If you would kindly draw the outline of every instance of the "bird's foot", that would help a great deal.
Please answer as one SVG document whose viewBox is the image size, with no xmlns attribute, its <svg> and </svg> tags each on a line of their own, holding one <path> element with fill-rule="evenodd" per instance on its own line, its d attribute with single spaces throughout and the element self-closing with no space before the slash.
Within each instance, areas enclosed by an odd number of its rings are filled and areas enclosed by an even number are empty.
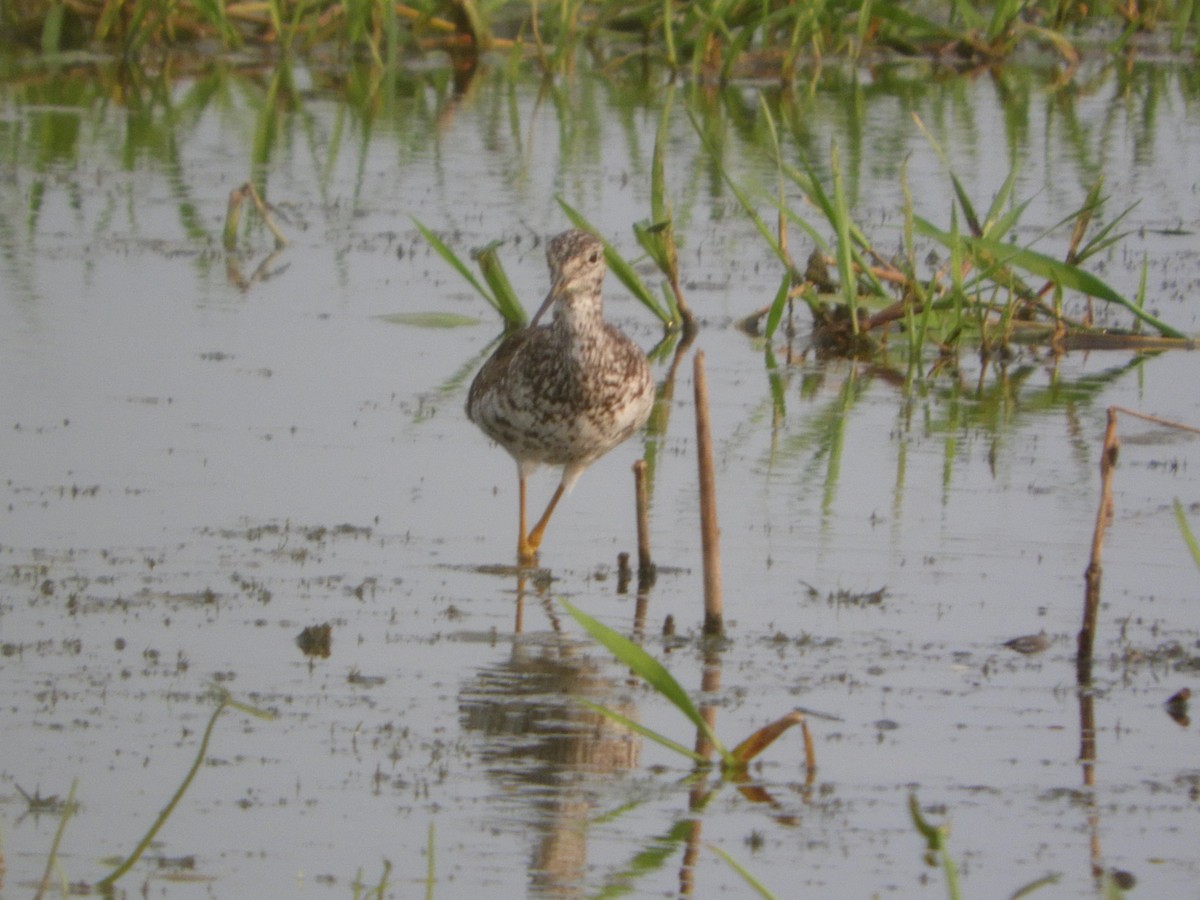
<svg viewBox="0 0 1200 900">
<path fill-rule="evenodd" d="M 518 566 L 523 568 L 530 567 L 536 567 L 538 563 L 538 544 L 531 543 L 528 538 L 519 541 L 517 551 Z"/>
</svg>

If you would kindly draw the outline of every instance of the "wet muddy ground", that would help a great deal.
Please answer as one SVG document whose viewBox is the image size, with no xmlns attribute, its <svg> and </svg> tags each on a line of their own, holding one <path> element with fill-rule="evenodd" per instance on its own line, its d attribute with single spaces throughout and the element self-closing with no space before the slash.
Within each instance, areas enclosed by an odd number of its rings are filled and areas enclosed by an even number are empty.
<svg viewBox="0 0 1200 900">
<path fill-rule="evenodd" d="M 540 237 L 567 226 L 553 199 L 560 192 L 633 256 L 629 222 L 643 218 L 657 110 L 631 106 L 582 77 L 583 138 L 565 107 L 538 103 L 536 83 L 482 89 L 422 139 L 408 129 L 422 100 L 366 126 L 320 93 L 281 122 L 266 187 L 293 244 L 273 258 L 264 232 L 236 259 L 216 249 L 227 193 L 245 180 L 255 112 L 228 100 L 176 125 L 172 154 L 109 155 L 121 117 L 87 109 L 3 107 L 10 134 L 0 329 L 0 611 L 2 896 L 27 896 L 43 869 L 73 779 L 79 803 L 59 850 L 62 878 L 93 883 L 133 847 L 183 779 L 214 708 L 210 684 L 277 715 L 272 722 L 224 711 L 197 777 L 150 851 L 119 886 L 160 896 L 346 896 L 388 874 L 392 897 L 423 895 L 432 858 L 435 897 L 590 895 L 628 878 L 637 896 L 677 893 L 685 853 L 678 823 L 700 820 L 695 895 L 746 895 L 748 886 L 710 847 L 727 851 L 779 896 L 942 896 L 944 874 L 927 866 L 907 809 L 914 792 L 931 820 L 948 825 L 966 896 L 1001 896 L 1054 873 L 1047 896 L 1094 897 L 1098 870 L 1136 884 L 1133 896 L 1191 896 L 1199 873 L 1197 729 L 1165 701 L 1200 673 L 1199 578 L 1174 519 L 1177 498 L 1197 529 L 1196 438 L 1124 418 L 1096 649 L 1094 786 L 1086 786 L 1074 648 L 1097 504 L 1105 408 L 1114 404 L 1200 425 L 1196 355 L 1021 351 L 1002 371 L 964 356 L 961 369 L 906 389 L 895 367 L 801 358 L 805 335 L 765 348 L 732 323 L 770 300 L 779 279 L 768 252 L 718 183 L 694 177 L 699 142 L 680 113 L 669 164 L 685 246 L 683 264 L 710 381 L 729 641 L 715 654 L 704 649 L 690 364 L 678 367 L 662 434 L 630 441 L 588 471 L 551 524 L 537 576 L 515 574 L 516 478 L 511 461 L 464 419 L 465 388 L 499 330 L 495 316 L 419 239 L 410 216 L 440 231 L 460 253 L 498 237 L 509 276 L 530 305 L 546 289 Z M 1102 261 L 1103 278 L 1132 293 L 1147 252 L 1155 312 L 1191 334 L 1198 330 L 1195 171 L 1176 159 L 1200 146 L 1193 94 L 1149 124 L 1117 90 L 1078 100 L 1072 129 L 1040 94 L 1015 135 L 985 81 L 911 100 L 948 143 L 960 177 L 986 200 L 1019 152 L 1030 232 L 1053 225 L 1101 168 L 1117 210 L 1139 199 L 1128 241 Z M 688 763 L 584 710 L 572 696 L 592 697 L 688 745 L 694 737 L 676 710 L 634 682 L 563 613 L 560 596 L 646 644 L 696 696 L 706 674 L 727 743 L 797 707 L 809 710 L 818 770 L 807 773 L 799 733 L 785 735 L 751 770 L 771 804 L 719 785 L 701 812 L 689 812 Z M 895 94 L 883 91 L 862 122 L 855 191 L 862 221 L 897 230 L 895 172 L 905 152 L 929 216 L 949 206 L 950 185 Z M 652 462 L 651 532 L 659 579 L 642 597 L 619 582 L 617 554 L 634 550 L 632 461 Z M 72 159 L 34 159 L 26 136 L 50 115 L 86 125 Z M 649 350 L 659 327 L 610 278 L 608 314 Z M 809 112 L 814 130 L 849 140 L 836 100 L 822 96 Z M 470 327 L 426 329 L 388 317 L 434 311 L 472 316 Z M 770 166 L 740 143 L 739 174 L 770 180 Z M 1027 655 L 1004 645 L 1018 635 L 1045 635 L 1046 647 Z M 534 506 L 553 489 L 549 473 L 534 482 Z"/>
</svg>

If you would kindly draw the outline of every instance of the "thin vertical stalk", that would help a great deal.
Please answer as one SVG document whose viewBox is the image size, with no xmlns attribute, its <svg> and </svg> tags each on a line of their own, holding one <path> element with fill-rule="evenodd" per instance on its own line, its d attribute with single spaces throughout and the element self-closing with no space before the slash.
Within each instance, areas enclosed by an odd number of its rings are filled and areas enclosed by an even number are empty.
<svg viewBox="0 0 1200 900">
<path fill-rule="evenodd" d="M 651 557 L 648 518 L 648 494 L 646 478 L 646 460 L 638 460 L 633 465 L 637 522 L 638 572 L 639 590 L 643 590 L 653 584 L 655 577 L 655 567 Z"/>
<path fill-rule="evenodd" d="M 857 311 L 858 289 L 852 262 L 853 253 L 848 205 L 845 190 L 838 147 L 835 141 L 831 147 L 831 165 L 834 193 L 834 225 L 836 229 L 837 245 L 837 261 L 843 296 L 850 315 L 852 333 L 857 336 L 860 330 Z"/>
<path fill-rule="evenodd" d="M 705 611 L 703 633 L 709 636 L 723 635 L 723 603 L 714 471 L 708 404 L 708 391 L 703 351 L 697 351 L 694 360 L 694 378 L 700 506 Z"/>
<path fill-rule="evenodd" d="M 431 821 L 428 828 L 427 851 L 426 888 L 425 894 L 426 900 L 433 900 L 434 896 L 434 887 L 436 883 L 435 844 L 435 823 Z"/>
<path fill-rule="evenodd" d="M 1111 406 L 1107 411 L 1107 423 L 1100 463 L 1101 477 L 1101 496 L 1095 523 L 1090 559 L 1085 574 L 1086 589 L 1083 622 L 1078 637 L 1077 675 L 1081 687 L 1090 681 L 1091 667 L 1102 574 L 1102 551 L 1106 527 L 1113 514 L 1112 483 L 1119 451 L 1119 440 L 1117 436 L 1117 408 Z"/>
<path fill-rule="evenodd" d="M 65 829 L 68 821 L 76 809 L 75 798 L 78 779 L 73 779 L 68 795 L 60 816 L 60 821 L 57 829 L 47 858 L 46 867 L 33 900 L 39 900 L 43 897 L 50 880 L 51 874 L 58 860 L 58 852 Z"/>
<path fill-rule="evenodd" d="M 663 24 L 663 34 L 667 58 L 669 64 L 673 70 L 677 70 L 678 63 L 673 31 L 673 0 L 663 0 L 662 6 Z"/>
</svg>

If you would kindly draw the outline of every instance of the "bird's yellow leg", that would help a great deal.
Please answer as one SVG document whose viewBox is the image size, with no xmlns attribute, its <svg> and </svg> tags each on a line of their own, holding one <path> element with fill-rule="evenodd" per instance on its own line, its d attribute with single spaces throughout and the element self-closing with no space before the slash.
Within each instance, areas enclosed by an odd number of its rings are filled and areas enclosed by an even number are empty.
<svg viewBox="0 0 1200 900">
<path fill-rule="evenodd" d="M 537 547 L 530 544 L 527 533 L 526 494 L 526 479 L 522 473 L 519 477 L 519 532 L 517 553 L 519 565 L 531 565 L 535 563 Z"/>
<path fill-rule="evenodd" d="M 551 516 L 557 504 L 565 492 L 565 486 L 560 483 L 542 515 L 525 541 L 523 546 L 528 548 L 531 559 L 536 558 L 536 554 Z"/>
</svg>

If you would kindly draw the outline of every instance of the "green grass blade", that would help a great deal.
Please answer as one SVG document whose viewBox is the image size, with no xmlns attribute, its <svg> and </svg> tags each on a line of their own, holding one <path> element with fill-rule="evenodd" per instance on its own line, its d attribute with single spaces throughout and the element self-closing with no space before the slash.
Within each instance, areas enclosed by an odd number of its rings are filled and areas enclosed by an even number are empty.
<svg viewBox="0 0 1200 900">
<path fill-rule="evenodd" d="M 951 178 L 953 188 L 970 230 L 973 235 L 981 236 L 985 233 L 974 207 L 957 176 L 952 171 Z"/>
<path fill-rule="evenodd" d="M 663 232 L 671 227 L 669 222 L 659 220 L 654 222 L 646 221 L 634 223 L 632 227 L 635 237 L 642 248 L 655 264 L 662 272 L 667 273 L 669 264 L 663 246 Z"/>
<path fill-rule="evenodd" d="M 1129 232 L 1112 233 L 1115 229 L 1138 204 L 1134 202 L 1101 228 L 1084 244 L 1077 250 L 1075 262 L 1079 263 L 1123 239 Z M 1100 198 L 1097 203 L 1103 203 L 1105 198 Z"/>
<path fill-rule="evenodd" d="M 863 257 L 860 248 L 870 247 L 870 243 L 861 230 L 851 220 L 846 209 L 839 213 L 837 203 L 837 184 L 835 184 L 835 195 L 832 199 L 821 185 L 816 173 L 808 162 L 804 160 L 805 173 L 785 164 L 781 166 L 783 171 L 807 196 L 822 213 L 836 234 L 844 224 L 849 239 L 847 246 L 853 262 L 858 264 L 862 279 L 866 280 L 878 296 L 886 296 L 887 292 L 871 272 L 868 263 Z M 784 209 L 785 215 L 802 227 L 822 250 L 829 252 L 828 244 L 813 228 L 790 209 Z"/>
<path fill-rule="evenodd" d="M 500 312 L 509 327 L 519 328 L 527 323 L 527 316 L 511 284 L 496 252 L 499 242 L 495 241 L 473 254 L 474 258 L 495 298 Z"/>
<path fill-rule="evenodd" d="M 709 760 L 693 750 L 611 709 L 581 696 L 576 695 L 574 699 L 588 708 L 605 716 L 625 728 L 658 743 L 663 746 L 702 765 L 708 764 Z"/>
<path fill-rule="evenodd" d="M 66 8 L 62 2 L 54 3 L 47 9 L 42 25 L 40 38 L 41 52 L 47 55 L 55 54 L 61 49 L 62 31 Z"/>
<path fill-rule="evenodd" d="M 1176 517 L 1180 530 L 1198 569 L 1200 569 L 1200 546 L 1195 535 L 1192 531 L 1187 520 L 1183 506 L 1178 499 L 1175 499 L 1174 506 Z"/>
<path fill-rule="evenodd" d="M 958 900 L 962 896 L 958 881 L 957 868 L 949 853 L 946 841 L 947 831 L 945 827 L 932 825 L 923 816 L 915 793 L 909 796 L 909 813 L 914 826 L 926 842 L 927 850 L 938 859 L 945 873 L 947 891 L 950 900 Z"/>
<path fill-rule="evenodd" d="M 72 782 L 65 804 L 63 805 L 59 823 L 54 836 L 46 861 L 46 866 L 33 900 L 41 900 L 50 882 L 51 874 L 59 863 L 59 850 L 68 821 L 77 810 L 77 805 L 75 801 L 78 779 L 74 778 Z"/>
<path fill-rule="evenodd" d="M 1000 218 L 993 218 L 990 210 L 988 219 L 984 224 L 985 237 L 995 240 L 1002 240 L 1014 230 L 1021 216 L 1032 201 L 1032 197 L 1015 206 Z"/>
<path fill-rule="evenodd" d="M 788 303 L 791 283 L 791 275 L 785 271 L 778 290 L 768 311 L 764 330 L 764 334 L 767 340 L 771 340 L 781 320 Z"/>
<path fill-rule="evenodd" d="M 669 135 L 669 118 L 673 91 L 669 91 L 663 107 L 658 126 L 652 158 L 651 177 L 651 217 L 656 222 L 665 222 L 671 220 L 671 211 L 666 196 L 664 154 Z"/>
<path fill-rule="evenodd" d="M 857 308 L 858 295 L 857 280 L 853 271 L 849 213 L 837 143 L 833 142 L 831 146 L 831 164 L 834 192 L 834 223 L 837 239 L 837 251 L 836 255 L 843 298 L 850 312 L 852 333 L 857 335 L 859 331 Z"/>
<path fill-rule="evenodd" d="M 720 857 L 761 897 L 771 900 L 775 900 L 775 895 L 753 875 L 727 852 L 715 844 L 708 844 L 709 848 Z"/>
<path fill-rule="evenodd" d="M 1081 269 L 1036 251 L 981 238 L 962 237 L 958 240 L 919 217 L 915 217 L 914 222 L 921 233 L 938 241 L 953 249 L 960 244 L 986 259 L 989 266 L 998 263 L 1014 266 L 1049 280 L 1064 288 L 1121 306 L 1139 319 L 1157 330 L 1162 336 L 1183 339 L 1183 333 L 1155 317 L 1118 293 L 1097 277 Z"/>
<path fill-rule="evenodd" d="M 684 690 L 666 668 L 641 647 L 577 608 L 564 598 L 559 601 L 568 612 L 592 638 L 603 645 L 622 663 L 681 711 L 705 736 L 719 752 L 723 759 L 732 764 L 734 760 Z"/>
<path fill-rule="evenodd" d="M 958 38 L 957 33 L 927 18 L 914 13 L 901 4 L 892 2 L 879 4 L 872 7 L 871 12 L 880 19 L 894 26 L 898 33 L 905 35 L 914 42 L 935 42 L 942 43 Z"/>
<path fill-rule="evenodd" d="M 974 207 L 957 177 L 953 172 L 950 165 L 949 158 L 945 151 L 917 114 L 913 112 L 912 116 L 916 125 L 950 174 L 954 191 L 973 235 L 979 235 L 983 233 L 977 214 Z"/>
<path fill-rule="evenodd" d="M 435 822 L 431 820 L 428 827 L 427 842 L 427 861 L 425 883 L 425 894 L 426 900 L 433 900 L 435 893 L 434 889 L 436 882 L 436 858 L 435 854 L 436 844 L 436 827 Z"/>
<path fill-rule="evenodd" d="M 759 216 L 748 196 L 730 175 L 724 166 L 720 166 L 720 174 L 731 190 L 743 210 L 749 217 L 775 254 L 786 265 L 790 265 L 787 257 L 775 236 Z M 720 155 L 710 141 L 703 128 L 702 124 L 693 111 L 689 109 L 688 114 L 694 128 L 712 159 L 719 160 Z"/>
<path fill-rule="evenodd" d="M 477 325 L 480 320 L 474 317 L 455 313 L 436 311 L 414 311 L 377 315 L 379 320 L 393 324 L 402 325 L 419 328 L 436 329 L 446 329 Z"/>
<path fill-rule="evenodd" d="M 776 175 L 779 193 L 779 204 L 781 208 L 785 205 L 784 184 L 782 154 L 777 128 L 764 92 L 759 93 L 759 111 L 767 125 L 770 141 L 770 145 L 776 164 Z"/>
<path fill-rule="evenodd" d="M 674 39 L 673 10 L 674 5 L 672 0 L 662 0 L 663 32 L 665 48 L 668 63 L 672 69 L 678 69 L 678 62 Z"/>
<path fill-rule="evenodd" d="M 1142 264 L 1138 290 L 1134 302 L 1139 309 L 1144 309 L 1146 293 L 1146 287 L 1149 267 L 1148 254 L 1144 253 Z"/>
<path fill-rule="evenodd" d="M 218 704 L 211 717 L 201 739 L 195 759 L 178 788 L 136 847 L 114 870 L 96 883 L 97 889 L 105 893 L 110 892 L 114 883 L 130 869 L 150 846 L 155 836 L 171 815 L 188 789 L 198 771 L 205 759 L 208 745 L 218 719 L 226 707 L 232 705 L 232 699 L 227 692 L 222 691 L 219 696 Z M 249 710 L 254 709 L 237 703 L 238 709 Z M 263 715 L 263 711 L 255 710 L 254 715 Z"/>
<path fill-rule="evenodd" d="M 784 173 L 805 193 L 815 206 L 819 209 L 831 226 L 835 223 L 836 215 L 834 203 L 828 196 L 807 159 L 803 158 L 802 162 L 804 169 L 803 173 L 793 167 L 785 164 L 783 168 Z"/>
<path fill-rule="evenodd" d="M 1060 881 L 1060 875 L 1057 873 L 1050 873 L 1025 885 L 1014 891 L 1010 896 L 1010 900 L 1019 900 L 1030 895 L 1044 887 L 1056 884 Z"/>
<path fill-rule="evenodd" d="M 1119 305 L 1166 337 L 1185 338 L 1184 334 L 1158 319 L 1119 294 L 1097 277 L 1079 268 L 1033 250 L 1017 248 L 981 239 L 971 238 L 966 243 L 972 248 L 1051 281 L 1065 288 Z"/>
<path fill-rule="evenodd" d="M 439 237 L 417 220 L 412 219 L 418 230 L 439 256 L 453 268 L 495 309 L 503 315 L 500 304 L 496 297 L 482 285 L 469 269 L 458 257 Z"/>
<path fill-rule="evenodd" d="M 232 25 L 226 13 L 224 3 L 219 0 L 193 0 L 195 8 L 200 14 L 220 35 L 222 40 L 227 47 L 240 47 L 242 42 L 239 32 Z M 277 34 L 283 32 L 277 30 Z"/>
</svg>

